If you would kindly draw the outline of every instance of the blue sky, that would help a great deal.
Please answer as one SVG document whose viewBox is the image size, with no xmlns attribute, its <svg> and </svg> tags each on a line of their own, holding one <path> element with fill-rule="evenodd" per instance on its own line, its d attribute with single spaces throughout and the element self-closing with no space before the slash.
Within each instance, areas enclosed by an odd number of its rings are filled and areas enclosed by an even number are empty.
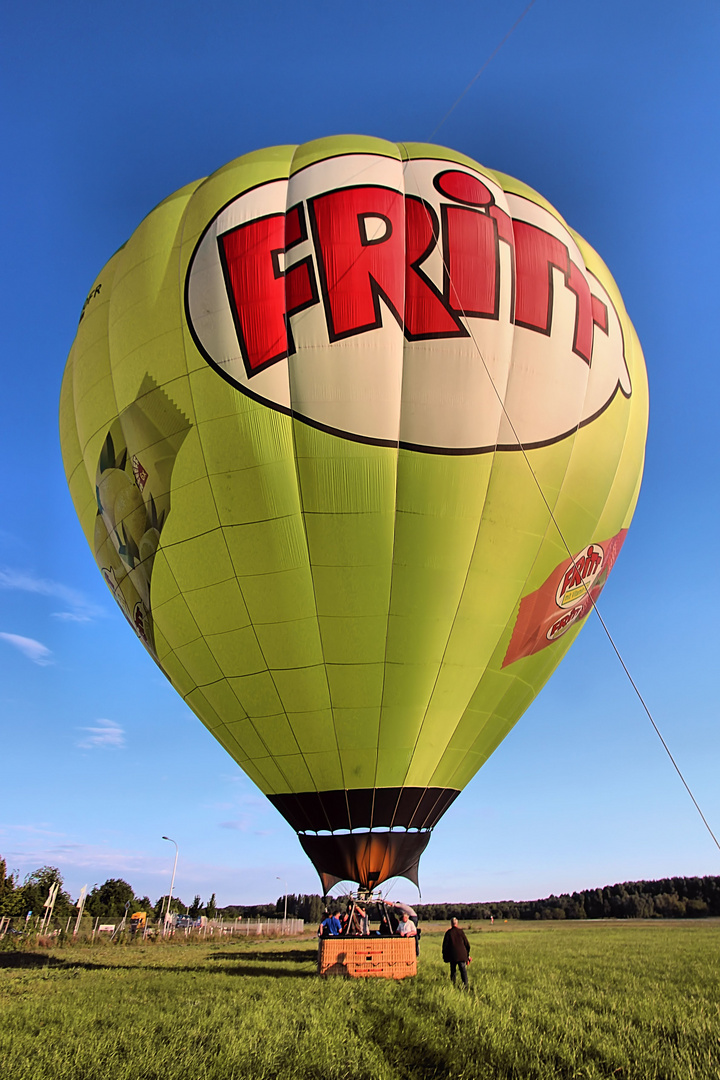
<svg viewBox="0 0 720 1080">
<path fill-rule="evenodd" d="M 160 836 L 171 835 L 180 847 L 176 892 L 185 900 L 215 891 L 220 903 L 269 901 L 285 891 L 318 892 L 318 881 L 294 834 L 184 705 L 127 628 L 100 578 L 76 520 L 62 471 L 57 430 L 58 391 L 82 302 L 98 270 L 151 208 L 167 194 L 248 150 L 336 133 L 368 133 L 396 140 L 426 140 L 523 10 L 523 5 L 474 2 L 243 2 L 94 4 L 33 2 L 5 7 L 1 65 L 5 162 L 2 170 L 4 339 L 0 409 L 4 495 L 0 517 L 0 853 L 22 874 L 46 862 L 60 867 L 71 893 L 113 875 L 155 898 L 167 889 L 174 851 Z M 540 190 L 603 256 L 619 285 L 644 348 L 650 378 L 651 418 L 645 477 L 635 521 L 600 607 L 622 653 L 716 834 L 720 833 L 720 731 L 717 688 L 718 500 L 717 455 L 719 238 L 720 9 L 709 0 L 670 6 L 619 0 L 539 0 L 433 138 Z M 527 898 L 631 879 L 718 873 L 717 853 L 593 616 L 548 686 L 436 829 L 420 869 L 424 900 Z M 415 889 L 400 882 L 391 895 L 415 899 Z"/>
</svg>

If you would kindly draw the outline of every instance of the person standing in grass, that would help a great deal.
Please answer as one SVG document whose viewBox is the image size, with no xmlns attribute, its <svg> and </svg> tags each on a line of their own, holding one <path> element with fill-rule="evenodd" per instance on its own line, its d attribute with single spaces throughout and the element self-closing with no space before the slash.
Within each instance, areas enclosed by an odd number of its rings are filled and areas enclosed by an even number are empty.
<svg viewBox="0 0 720 1080">
<path fill-rule="evenodd" d="M 452 917 L 451 926 L 444 936 L 442 948 L 443 961 L 450 964 L 450 976 L 452 984 L 455 985 L 456 977 L 456 969 L 459 968 L 463 989 L 468 990 L 468 980 L 467 967 L 470 962 L 470 944 L 464 932 L 459 926 L 457 917 Z"/>
</svg>

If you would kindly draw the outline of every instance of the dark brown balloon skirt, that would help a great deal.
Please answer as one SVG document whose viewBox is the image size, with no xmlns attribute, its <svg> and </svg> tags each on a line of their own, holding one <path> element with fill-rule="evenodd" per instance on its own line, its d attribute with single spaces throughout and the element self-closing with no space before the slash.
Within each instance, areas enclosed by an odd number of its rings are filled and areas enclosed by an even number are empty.
<svg viewBox="0 0 720 1080">
<path fill-rule="evenodd" d="M 320 875 L 325 893 L 338 881 L 357 882 L 362 888 L 371 889 L 390 877 L 403 876 L 417 884 L 419 859 L 429 840 L 431 830 L 460 791 L 454 789 L 409 787 L 402 788 L 355 789 L 270 795 L 269 799 L 298 833 L 301 844 Z"/>
</svg>

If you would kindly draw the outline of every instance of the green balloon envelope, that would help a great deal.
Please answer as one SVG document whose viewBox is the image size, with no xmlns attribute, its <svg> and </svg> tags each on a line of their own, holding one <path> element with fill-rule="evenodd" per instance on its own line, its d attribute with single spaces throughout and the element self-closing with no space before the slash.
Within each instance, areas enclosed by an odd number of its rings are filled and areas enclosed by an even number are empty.
<svg viewBox="0 0 720 1080">
<path fill-rule="evenodd" d="M 326 888 L 343 878 L 369 888 L 396 874 L 417 881 L 418 860 L 437 821 L 518 720 L 569 648 L 614 565 L 638 499 L 647 425 L 647 382 L 641 350 L 617 289 L 601 259 L 533 189 L 444 148 L 359 137 L 335 137 L 246 155 L 163 201 L 105 266 L 87 297 L 62 384 L 60 427 L 66 473 L 77 513 L 106 583 L 139 638 L 192 710 L 297 831 Z"/>
</svg>

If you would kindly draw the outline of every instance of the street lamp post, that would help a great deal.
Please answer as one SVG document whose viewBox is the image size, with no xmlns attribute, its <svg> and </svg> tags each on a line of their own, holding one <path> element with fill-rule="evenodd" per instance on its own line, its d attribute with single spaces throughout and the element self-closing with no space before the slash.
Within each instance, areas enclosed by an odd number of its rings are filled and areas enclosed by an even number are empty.
<svg viewBox="0 0 720 1080">
<path fill-rule="evenodd" d="M 286 931 L 287 915 L 287 898 L 288 900 L 287 882 L 280 878 L 276 876 L 276 880 L 280 881 L 285 885 L 284 908 L 283 930 Z"/>
<path fill-rule="evenodd" d="M 170 905 L 173 891 L 178 858 L 178 847 L 177 842 L 166 836 L 161 838 L 174 844 L 176 850 L 171 880 L 170 891 L 168 897 L 166 912 L 163 928 L 163 935 L 166 932 L 167 918 L 170 914 Z"/>
</svg>

